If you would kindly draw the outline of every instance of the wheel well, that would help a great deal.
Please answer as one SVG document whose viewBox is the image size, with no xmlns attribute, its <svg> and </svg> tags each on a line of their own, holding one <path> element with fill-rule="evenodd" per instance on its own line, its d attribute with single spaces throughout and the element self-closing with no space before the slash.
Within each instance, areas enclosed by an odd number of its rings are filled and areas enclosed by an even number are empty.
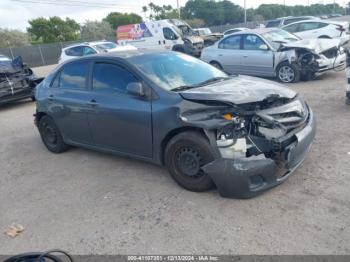
<svg viewBox="0 0 350 262">
<path fill-rule="evenodd" d="M 36 120 L 38 124 L 39 122 L 42 117 L 47 115 L 47 114 L 43 112 L 39 112 L 35 114 Z"/>
<path fill-rule="evenodd" d="M 161 156 L 160 154 L 161 163 L 164 164 L 164 156 L 166 147 L 170 140 L 177 135 L 181 133 L 189 131 L 193 131 L 198 133 L 202 135 L 207 139 L 208 139 L 203 130 L 204 129 L 193 127 L 180 127 L 169 132 L 162 141 L 161 146 Z"/>
</svg>

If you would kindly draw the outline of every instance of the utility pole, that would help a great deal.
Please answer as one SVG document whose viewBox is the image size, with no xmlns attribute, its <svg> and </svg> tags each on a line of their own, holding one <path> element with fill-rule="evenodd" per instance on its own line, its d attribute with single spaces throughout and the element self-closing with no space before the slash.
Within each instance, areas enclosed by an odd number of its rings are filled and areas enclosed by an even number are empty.
<svg viewBox="0 0 350 262">
<path fill-rule="evenodd" d="M 245 26 L 247 23 L 247 13 L 246 4 L 246 0 L 244 0 L 244 20 Z"/>
<path fill-rule="evenodd" d="M 333 7 L 333 14 L 335 14 L 336 4 L 336 0 L 334 0 Z"/>
<path fill-rule="evenodd" d="M 179 0 L 177 0 L 177 7 L 178 11 L 179 19 L 181 19 L 181 12 L 179 2 Z"/>
</svg>

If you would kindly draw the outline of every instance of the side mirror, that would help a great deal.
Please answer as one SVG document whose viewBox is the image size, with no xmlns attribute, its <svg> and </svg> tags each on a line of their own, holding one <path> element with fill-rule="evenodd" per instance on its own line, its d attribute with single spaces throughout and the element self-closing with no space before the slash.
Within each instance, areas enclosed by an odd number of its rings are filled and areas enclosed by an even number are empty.
<svg viewBox="0 0 350 262">
<path fill-rule="evenodd" d="M 267 45 L 265 44 L 263 44 L 259 46 L 259 50 L 268 51 L 269 49 Z"/>
<path fill-rule="evenodd" d="M 141 82 L 133 82 L 128 84 L 126 90 L 127 88 L 127 93 L 134 96 L 143 97 L 146 95 L 145 89 Z"/>
</svg>

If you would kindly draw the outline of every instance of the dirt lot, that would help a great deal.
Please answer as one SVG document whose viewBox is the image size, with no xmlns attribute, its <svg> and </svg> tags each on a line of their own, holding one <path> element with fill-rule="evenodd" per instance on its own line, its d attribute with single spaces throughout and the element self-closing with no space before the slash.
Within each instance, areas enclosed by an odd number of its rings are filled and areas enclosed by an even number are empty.
<svg viewBox="0 0 350 262">
<path fill-rule="evenodd" d="M 64 249 L 74 254 L 187 254 L 191 253 L 238 254 L 350 254 L 350 141 L 349 137 L 350 123 L 350 107 L 344 104 L 345 73 L 328 73 L 315 81 L 289 85 L 289 87 L 300 92 L 307 100 L 318 118 L 318 133 L 313 147 L 306 161 L 287 182 L 257 198 L 249 200 L 222 199 L 215 191 L 200 194 L 188 192 L 178 187 L 163 168 L 138 161 L 76 148 L 60 155 L 51 154 L 45 148 L 33 123 L 34 102 L 22 102 L 0 108 L 0 230 L 4 231 L 14 222 L 24 225 L 25 231 L 14 240 L 0 233 L 0 254 L 56 248 Z M 47 69 L 41 69 L 39 73 L 44 74 Z"/>
</svg>

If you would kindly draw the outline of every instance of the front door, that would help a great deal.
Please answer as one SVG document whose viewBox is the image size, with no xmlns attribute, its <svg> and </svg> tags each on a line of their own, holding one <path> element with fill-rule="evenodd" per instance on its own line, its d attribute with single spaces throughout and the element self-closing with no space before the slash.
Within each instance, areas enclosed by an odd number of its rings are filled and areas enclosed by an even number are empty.
<svg viewBox="0 0 350 262">
<path fill-rule="evenodd" d="M 254 34 L 243 35 L 243 42 L 241 62 L 241 74 L 264 76 L 274 76 L 274 57 L 273 52 L 260 37 Z"/>
<path fill-rule="evenodd" d="M 89 123 L 94 145 L 107 149 L 140 156 L 150 158 L 152 157 L 152 120 L 151 101 L 130 95 L 126 92 L 126 88 L 129 83 L 141 81 L 136 76 L 124 67 L 116 63 L 101 61 L 93 64 L 91 105 L 92 109 L 89 114 Z"/>
</svg>

